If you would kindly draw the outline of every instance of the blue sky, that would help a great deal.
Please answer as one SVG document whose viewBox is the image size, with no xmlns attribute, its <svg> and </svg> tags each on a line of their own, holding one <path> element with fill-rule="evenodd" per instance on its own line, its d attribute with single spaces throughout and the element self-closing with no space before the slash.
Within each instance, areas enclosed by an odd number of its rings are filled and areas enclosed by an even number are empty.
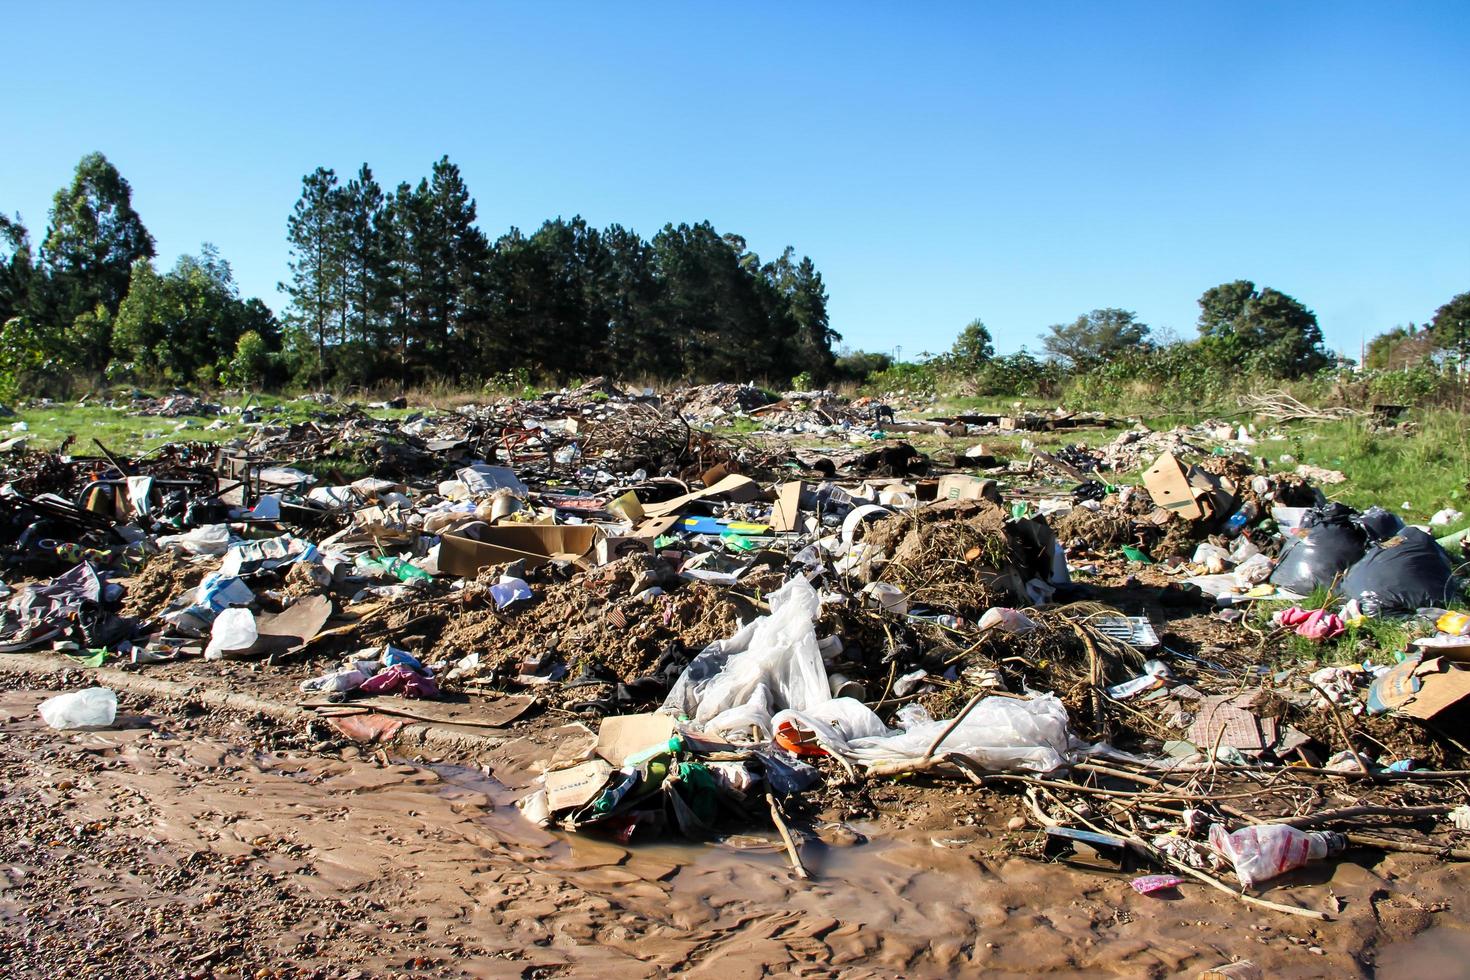
<svg viewBox="0 0 1470 980">
<path fill-rule="evenodd" d="M 51 197 L 86 151 L 101 150 L 124 172 L 165 264 L 211 240 L 234 266 L 241 288 L 279 308 L 286 267 L 285 222 L 303 174 L 320 164 L 348 173 L 367 160 L 385 185 L 421 177 L 442 153 L 461 165 L 488 235 L 579 213 L 598 226 L 618 221 L 650 237 L 664 222 L 709 219 L 771 259 L 788 243 L 813 258 L 829 286 L 833 324 L 853 347 L 941 351 L 970 318 L 983 317 L 1003 352 L 1036 343 L 1045 326 L 1105 305 L 1134 309 L 1147 323 L 1193 335 L 1199 293 L 1218 282 L 1242 277 L 1292 293 L 1319 313 L 1329 344 L 1356 356 L 1361 339 L 1406 321 L 1422 322 L 1470 280 L 1470 4 L 1127 4 L 723 4 L 417 3 L 83 4 L 0 1 L 6 80 L 0 110 L 0 211 L 20 212 L 39 241 Z"/>
</svg>

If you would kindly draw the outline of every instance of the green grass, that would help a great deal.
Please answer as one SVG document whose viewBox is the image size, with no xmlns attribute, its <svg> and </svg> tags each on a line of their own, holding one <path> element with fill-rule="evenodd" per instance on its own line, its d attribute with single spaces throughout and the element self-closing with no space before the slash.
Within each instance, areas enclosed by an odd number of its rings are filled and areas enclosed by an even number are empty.
<svg viewBox="0 0 1470 980">
<path fill-rule="evenodd" d="M 137 454 L 169 443 L 187 441 L 213 443 L 248 437 L 254 428 L 238 423 L 239 415 L 225 414 L 216 417 L 186 416 L 171 418 L 130 414 L 126 408 L 58 402 L 49 406 L 20 409 L 14 418 L 0 420 L 0 435 L 26 435 L 30 450 L 56 450 L 69 435 L 77 437 L 68 452 L 78 455 L 96 454 L 95 438 L 114 453 Z M 345 405 L 321 405 L 274 396 L 252 396 L 251 402 L 262 422 L 284 425 L 345 411 Z M 378 418 L 403 418 L 418 410 L 413 408 L 398 410 L 370 410 L 368 414 Z M 29 426 L 25 433 L 4 431 L 22 420 Z M 238 397 L 218 400 L 217 404 L 238 405 L 244 400 Z M 229 424 L 214 431 L 208 428 L 218 417 Z"/>
</svg>

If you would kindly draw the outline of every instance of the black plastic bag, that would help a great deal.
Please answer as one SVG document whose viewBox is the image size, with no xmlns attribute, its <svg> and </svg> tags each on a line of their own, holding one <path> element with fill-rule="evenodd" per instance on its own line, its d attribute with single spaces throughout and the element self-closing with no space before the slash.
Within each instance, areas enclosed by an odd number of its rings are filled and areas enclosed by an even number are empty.
<svg viewBox="0 0 1470 980">
<path fill-rule="evenodd" d="M 1453 574 L 1453 563 L 1449 556 L 1433 537 L 1416 528 L 1406 528 L 1397 535 L 1369 548 L 1363 558 L 1352 567 L 1344 579 L 1340 590 L 1346 598 L 1357 599 L 1367 615 L 1411 612 L 1422 607 L 1443 607 L 1455 598 L 1458 586 Z"/>
<path fill-rule="evenodd" d="M 1356 514 L 1344 505 L 1334 503 L 1314 509 L 1306 515 L 1303 525 L 1304 536 L 1293 538 L 1283 549 L 1269 581 L 1278 587 L 1307 596 L 1319 587 L 1331 587 L 1338 576 L 1348 570 L 1363 557 L 1367 543 L 1365 532 L 1356 522 Z"/>
<path fill-rule="evenodd" d="M 1379 506 L 1373 506 L 1357 517 L 1356 522 L 1364 531 L 1369 542 L 1378 542 L 1386 540 L 1398 534 L 1405 526 L 1404 522 L 1395 514 Z"/>
</svg>

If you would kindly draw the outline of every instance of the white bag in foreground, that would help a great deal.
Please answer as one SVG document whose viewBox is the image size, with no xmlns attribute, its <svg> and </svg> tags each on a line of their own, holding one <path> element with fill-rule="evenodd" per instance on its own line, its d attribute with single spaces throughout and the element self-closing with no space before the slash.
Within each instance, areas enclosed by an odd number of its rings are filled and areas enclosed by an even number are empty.
<svg viewBox="0 0 1470 980">
<path fill-rule="evenodd" d="M 111 726 L 116 719 L 117 701 L 114 691 L 103 687 L 93 687 L 79 691 L 71 692 L 53 697 L 41 703 L 38 709 L 41 716 L 47 725 L 58 730 Z"/>
</svg>

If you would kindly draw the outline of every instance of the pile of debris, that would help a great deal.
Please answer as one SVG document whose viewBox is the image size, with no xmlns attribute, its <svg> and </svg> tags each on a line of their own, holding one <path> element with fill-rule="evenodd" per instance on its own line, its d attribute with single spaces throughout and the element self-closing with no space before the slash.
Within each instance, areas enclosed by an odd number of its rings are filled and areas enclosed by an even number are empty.
<svg viewBox="0 0 1470 980">
<path fill-rule="evenodd" d="M 1351 844 L 1461 854 L 1470 820 L 1461 793 L 1465 710 L 1470 707 L 1470 626 L 1451 561 L 1436 538 L 1381 511 L 1350 512 L 1299 478 L 1260 472 L 1248 453 L 1209 453 L 1186 432 L 1126 434 L 1101 452 L 1073 446 L 985 477 L 963 452 L 957 472 L 902 442 L 784 453 L 694 428 L 685 419 L 738 413 L 859 431 L 869 405 L 843 403 L 829 392 L 789 393 L 776 403 L 753 386 L 709 385 L 664 401 L 598 380 L 571 391 L 389 421 L 330 404 L 312 422 L 258 423 L 249 438 L 219 447 L 179 444 L 141 456 L 14 453 L 5 458 L 0 500 L 0 552 L 10 590 L 0 627 L 0 650 L 38 650 L 161 671 L 180 661 L 256 661 L 291 679 L 311 709 L 349 738 L 390 738 L 406 715 L 504 725 L 570 713 L 598 726 L 594 751 L 550 756 L 525 780 L 524 813 L 535 822 L 627 840 L 670 832 L 704 838 L 774 821 L 796 868 L 803 868 L 791 831 L 821 787 L 912 773 L 1023 794 L 1037 830 L 1036 854 L 1064 858 L 1085 847 L 1126 869 L 1138 865 L 1220 887 L 1227 872 L 1246 888 Z M 1285 643 L 1323 643 L 1391 620 L 1402 627 L 1405 647 L 1363 650 L 1350 665 L 1272 663 Z M 1006 431 L 1076 427 L 1099 419 L 1046 415 Z M 1120 479 L 1143 451 L 1152 455 L 1138 485 Z M 959 416 L 941 425 L 996 425 Z M 1352 805 L 1320 802 L 1352 791 Z"/>
</svg>

